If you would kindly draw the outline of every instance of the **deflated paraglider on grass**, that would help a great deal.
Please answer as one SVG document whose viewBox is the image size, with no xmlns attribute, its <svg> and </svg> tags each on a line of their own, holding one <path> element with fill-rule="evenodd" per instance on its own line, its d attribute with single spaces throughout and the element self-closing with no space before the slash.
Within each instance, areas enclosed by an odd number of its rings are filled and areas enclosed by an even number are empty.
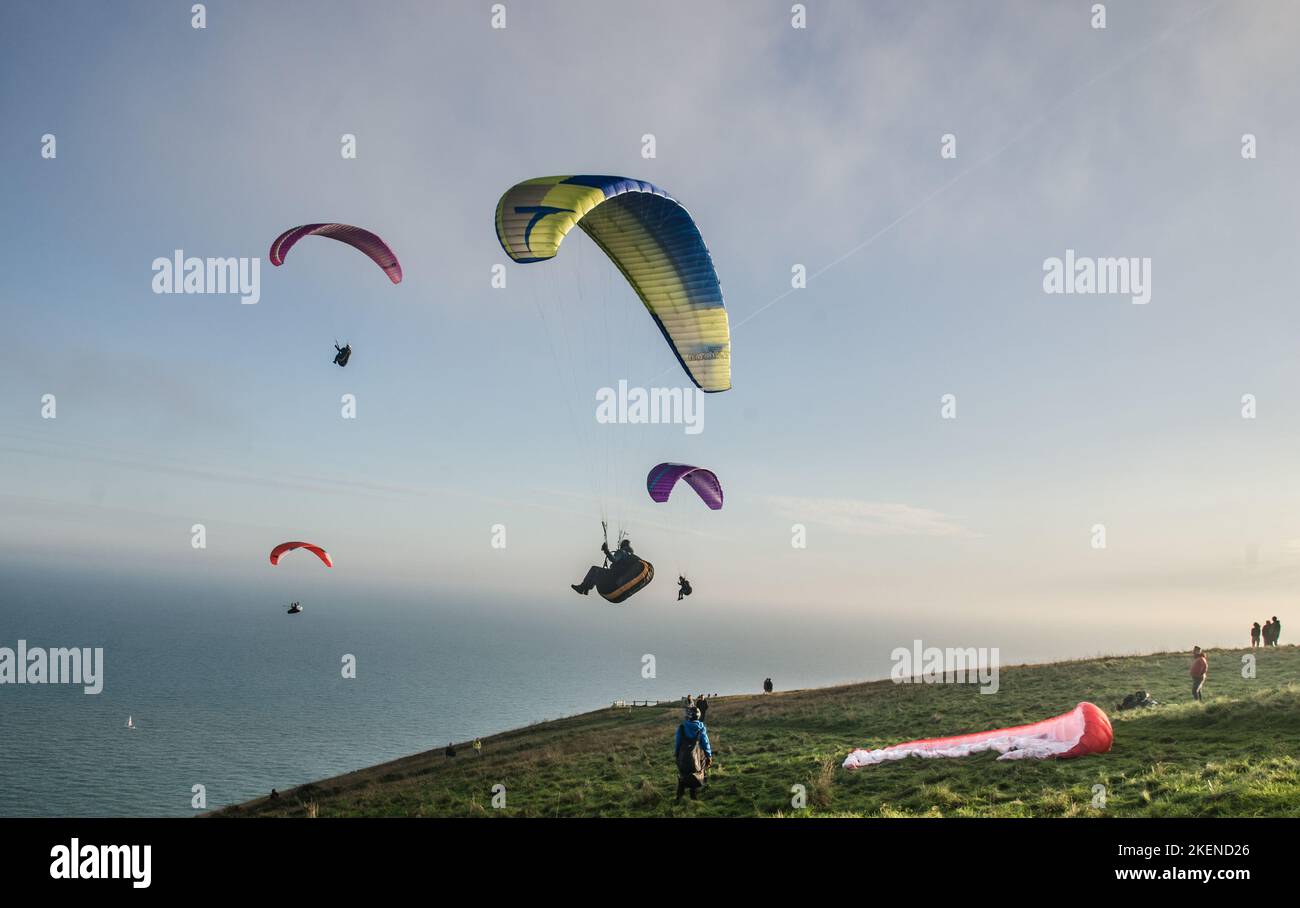
<svg viewBox="0 0 1300 908">
<path fill-rule="evenodd" d="M 925 758 L 960 757 L 989 750 L 998 751 L 998 760 L 1064 758 L 1109 752 L 1113 741 L 1113 732 L 1109 718 L 1100 708 L 1089 702 L 1081 702 L 1070 712 L 1032 724 L 948 737 L 917 740 L 875 750 L 856 750 L 849 754 L 842 765 L 847 770 L 914 756 Z"/>
</svg>

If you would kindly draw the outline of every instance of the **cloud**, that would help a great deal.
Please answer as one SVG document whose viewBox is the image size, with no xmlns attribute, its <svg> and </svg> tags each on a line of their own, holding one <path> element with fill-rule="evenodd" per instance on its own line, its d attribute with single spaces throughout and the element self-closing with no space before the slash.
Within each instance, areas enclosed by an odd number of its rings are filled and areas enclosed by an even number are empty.
<svg viewBox="0 0 1300 908">
<path fill-rule="evenodd" d="M 797 521 L 822 525 L 861 535 L 884 536 L 972 537 L 978 535 L 963 526 L 954 518 L 937 511 L 900 503 L 876 502 L 842 498 L 817 498 L 769 496 L 767 499 L 780 516 Z"/>
</svg>

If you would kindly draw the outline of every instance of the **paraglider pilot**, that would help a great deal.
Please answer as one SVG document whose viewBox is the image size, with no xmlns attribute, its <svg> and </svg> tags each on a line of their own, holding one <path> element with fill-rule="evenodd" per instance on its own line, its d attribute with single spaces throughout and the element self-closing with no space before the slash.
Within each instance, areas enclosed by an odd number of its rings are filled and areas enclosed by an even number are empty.
<svg viewBox="0 0 1300 908">
<path fill-rule="evenodd" d="M 611 552 L 607 542 L 602 542 L 601 549 L 609 563 L 609 567 L 592 566 L 581 583 L 571 585 L 572 589 L 583 595 L 587 595 L 593 587 L 599 587 L 603 582 L 607 583 L 618 575 L 621 566 L 628 558 L 636 558 L 629 540 L 623 539 L 618 544 L 618 548 Z"/>
<path fill-rule="evenodd" d="M 336 356 L 335 355 L 333 362 L 340 367 L 346 367 L 352 351 L 349 343 L 340 348 L 335 341 Z"/>
<path fill-rule="evenodd" d="M 690 582 L 683 576 L 679 575 L 679 591 L 677 599 L 679 601 L 691 595 L 693 591 Z"/>
</svg>

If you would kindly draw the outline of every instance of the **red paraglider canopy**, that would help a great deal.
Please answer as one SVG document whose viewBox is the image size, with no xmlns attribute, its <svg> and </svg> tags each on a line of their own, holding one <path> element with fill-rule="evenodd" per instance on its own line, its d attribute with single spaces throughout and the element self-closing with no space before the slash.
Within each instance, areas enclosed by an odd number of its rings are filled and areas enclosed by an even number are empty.
<svg viewBox="0 0 1300 908">
<path fill-rule="evenodd" d="M 271 565 L 277 565 L 281 556 L 288 551 L 303 548 L 313 553 L 328 567 L 332 568 L 333 564 L 330 555 L 323 548 L 311 543 L 299 541 L 289 541 L 277 545 L 270 553 L 270 561 Z"/>
<path fill-rule="evenodd" d="M 852 769 L 912 756 L 925 757 L 958 757 L 993 749 L 1000 753 L 999 760 L 1056 758 L 1063 759 L 1109 751 L 1113 741 L 1113 732 L 1108 716 L 1100 708 L 1089 702 L 1081 702 L 1070 712 L 1032 724 L 976 733 L 907 742 L 876 750 L 855 750 L 844 761 L 843 768 Z"/>
</svg>

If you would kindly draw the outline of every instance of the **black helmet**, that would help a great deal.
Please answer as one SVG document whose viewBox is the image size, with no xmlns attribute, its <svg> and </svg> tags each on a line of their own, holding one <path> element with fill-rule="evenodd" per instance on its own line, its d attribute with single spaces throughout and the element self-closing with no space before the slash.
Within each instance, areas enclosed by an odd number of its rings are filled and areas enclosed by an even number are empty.
<svg viewBox="0 0 1300 908">
<path fill-rule="evenodd" d="M 631 549 L 630 540 L 624 539 L 619 542 L 619 549 Z"/>
</svg>

